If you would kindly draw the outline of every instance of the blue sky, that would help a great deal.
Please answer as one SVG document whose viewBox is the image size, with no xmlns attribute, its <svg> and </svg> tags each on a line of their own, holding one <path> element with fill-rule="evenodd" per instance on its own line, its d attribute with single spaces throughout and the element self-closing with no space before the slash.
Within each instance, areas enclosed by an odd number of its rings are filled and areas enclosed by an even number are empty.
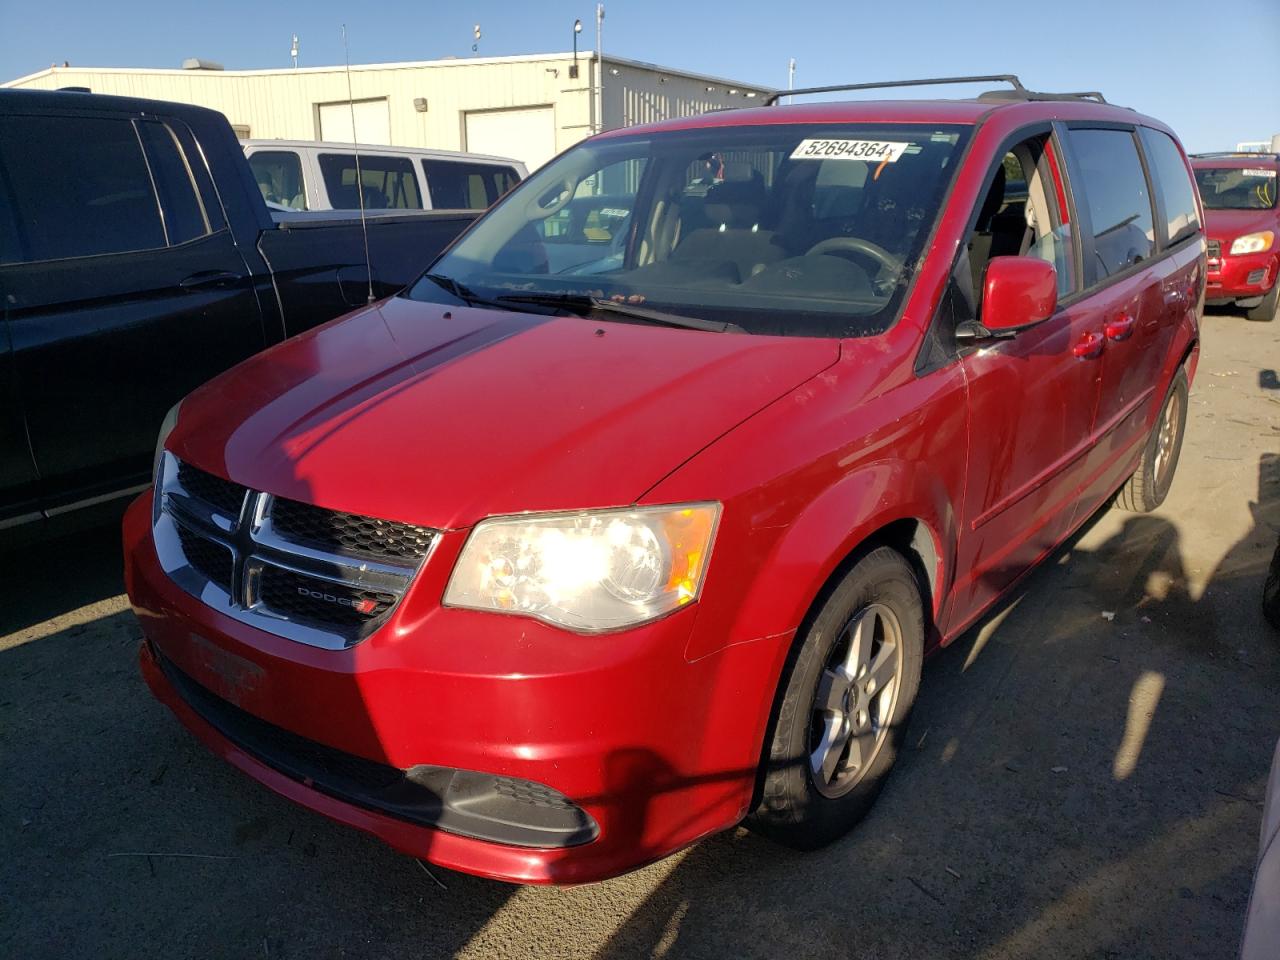
<svg viewBox="0 0 1280 960">
<path fill-rule="evenodd" d="M 1184 0 L 1084 0 L 1023 4 L 977 0 L 891 0 L 879 3 L 819 0 L 716 0 L 608 0 L 604 30 L 606 52 L 748 82 L 785 87 L 788 57 L 798 60 L 797 85 L 980 73 L 1017 72 L 1028 85 L 1042 89 L 1101 89 L 1111 99 L 1169 122 L 1191 150 L 1230 149 L 1239 140 L 1265 139 L 1280 130 L 1280 0 L 1238 0 L 1220 5 Z M 215 60 L 232 69 L 287 66 L 291 33 L 301 36 L 301 65 L 341 63 L 340 23 L 348 23 L 352 63 L 471 55 L 472 26 L 482 25 L 482 56 L 568 50 L 574 18 L 584 20 L 583 47 L 594 45 L 594 3 L 584 0 L 474 0 L 363 3 L 328 0 L 184 2 L 180 0 L 58 0 L 42 4 L 0 0 L 0 80 L 12 79 L 67 60 L 78 66 L 176 67 L 189 55 Z"/>
</svg>

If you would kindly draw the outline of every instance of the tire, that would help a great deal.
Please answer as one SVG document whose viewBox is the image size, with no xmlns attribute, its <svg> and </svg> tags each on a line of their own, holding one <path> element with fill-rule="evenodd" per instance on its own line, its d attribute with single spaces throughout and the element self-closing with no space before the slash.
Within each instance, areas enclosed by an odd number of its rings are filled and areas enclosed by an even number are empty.
<svg viewBox="0 0 1280 960">
<path fill-rule="evenodd" d="M 1274 320 L 1280 310 L 1280 278 L 1278 278 L 1269 293 L 1263 297 L 1260 303 L 1246 311 L 1247 318 L 1251 321 L 1269 322 Z"/>
<path fill-rule="evenodd" d="M 1116 504 L 1123 509 L 1133 512 L 1145 513 L 1153 511 L 1163 503 L 1171 486 L 1178 462 L 1185 429 L 1188 405 L 1188 385 L 1185 369 L 1180 368 L 1176 374 L 1167 394 L 1158 419 L 1147 441 L 1137 469 L 1117 494 Z"/>
<path fill-rule="evenodd" d="M 864 555 L 828 594 L 799 641 L 782 680 L 761 774 L 760 802 L 747 824 L 754 830 L 797 849 L 816 849 L 844 835 L 870 810 L 893 765 L 909 713 L 918 691 L 923 656 L 924 620 L 921 592 L 913 567 L 897 551 L 881 546 Z M 819 697 L 840 707 L 819 711 Z"/>
<path fill-rule="evenodd" d="M 1280 542 L 1278 542 L 1264 586 L 1263 597 L 1263 608 L 1264 616 L 1274 629 L 1280 631 Z"/>
</svg>

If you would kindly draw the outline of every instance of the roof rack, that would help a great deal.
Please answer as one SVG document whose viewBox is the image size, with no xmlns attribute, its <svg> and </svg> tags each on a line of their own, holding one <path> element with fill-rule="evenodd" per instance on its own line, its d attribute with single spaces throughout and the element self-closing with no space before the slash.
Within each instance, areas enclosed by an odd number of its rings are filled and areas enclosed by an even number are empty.
<svg viewBox="0 0 1280 960">
<path fill-rule="evenodd" d="M 1239 158 L 1243 159 L 1254 158 L 1263 158 L 1280 161 L 1280 154 L 1273 151 L 1223 151 L 1219 152 L 1194 153 L 1189 155 L 1191 159 L 1226 159 Z"/>
<path fill-rule="evenodd" d="M 1013 89 L 1007 90 L 989 91 L 979 95 L 978 100 L 1021 101 L 1062 100 L 1088 100 L 1100 103 L 1107 103 L 1102 93 L 1097 91 L 1087 91 L 1063 93 L 1050 93 L 1028 90 L 1016 75 L 1003 74 L 934 78 L 867 83 L 847 84 L 776 91 L 764 100 L 764 106 L 775 106 L 781 98 L 789 96 L 887 88 L 994 82 L 1008 83 Z"/>
<path fill-rule="evenodd" d="M 1017 76 L 1010 74 L 921 79 L 836 85 L 776 91 L 765 99 L 764 106 L 776 105 L 780 98 L 789 96 L 885 88 L 990 82 L 1003 82 L 1011 84 L 1015 91 L 1027 92 Z"/>
</svg>

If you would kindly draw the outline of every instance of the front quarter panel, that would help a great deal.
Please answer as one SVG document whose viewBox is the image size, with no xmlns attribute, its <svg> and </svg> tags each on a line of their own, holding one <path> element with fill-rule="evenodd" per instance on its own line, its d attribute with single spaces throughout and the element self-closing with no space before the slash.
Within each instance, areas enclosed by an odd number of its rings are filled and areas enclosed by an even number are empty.
<svg viewBox="0 0 1280 960">
<path fill-rule="evenodd" d="M 730 645 L 794 633 L 827 580 L 858 545 L 895 520 L 919 520 L 928 529 L 936 562 L 932 594 L 934 622 L 942 622 L 947 572 L 954 554 L 956 509 L 963 494 L 967 428 L 962 371 L 955 365 L 918 379 L 908 372 L 894 383 L 876 382 L 882 374 L 861 346 L 846 352 L 840 363 L 762 411 L 650 491 L 643 500 L 654 503 L 714 498 L 724 501 L 724 512 L 687 658 L 692 661 Z"/>
</svg>

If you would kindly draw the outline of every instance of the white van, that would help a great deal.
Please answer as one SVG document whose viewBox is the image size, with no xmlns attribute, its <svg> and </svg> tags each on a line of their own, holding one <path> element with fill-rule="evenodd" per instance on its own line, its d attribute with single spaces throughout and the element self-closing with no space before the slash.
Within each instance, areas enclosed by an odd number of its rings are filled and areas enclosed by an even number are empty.
<svg viewBox="0 0 1280 960">
<path fill-rule="evenodd" d="M 525 164 L 513 159 L 441 150 L 384 146 L 359 147 L 360 174 L 366 210 L 455 209 L 485 209 L 528 174 Z M 241 142 L 264 200 L 275 209 L 296 211 L 359 209 L 361 200 L 356 191 L 356 148 L 351 144 L 309 141 L 249 140 Z"/>
</svg>

